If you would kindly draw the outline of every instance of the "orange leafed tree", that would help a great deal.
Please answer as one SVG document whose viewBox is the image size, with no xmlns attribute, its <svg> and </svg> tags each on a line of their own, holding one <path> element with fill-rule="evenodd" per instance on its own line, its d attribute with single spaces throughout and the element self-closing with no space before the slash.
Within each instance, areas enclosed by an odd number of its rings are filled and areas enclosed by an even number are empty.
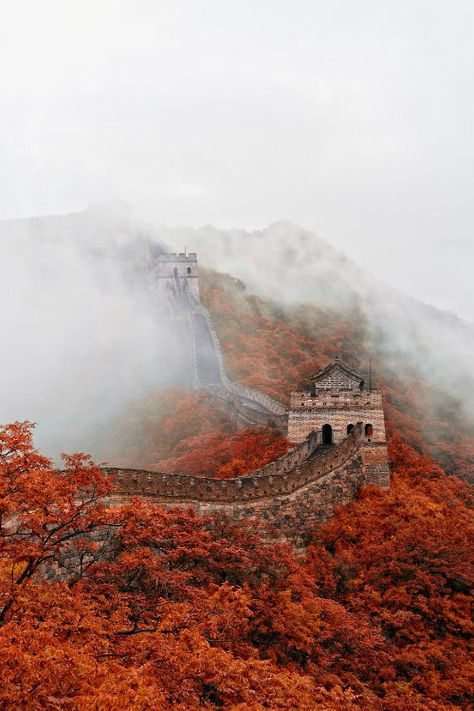
<svg viewBox="0 0 474 711">
<path fill-rule="evenodd" d="M 299 568 L 288 553 L 262 549 L 258 536 L 232 526 L 226 520 L 202 519 L 187 511 L 169 511 L 136 501 L 118 511 L 107 511 L 101 498 L 110 491 L 109 482 L 89 459 L 81 454 L 65 458 L 65 470 L 58 472 L 33 449 L 30 424 L 16 424 L 0 429 L 0 584 L 1 706 L 7 709 L 81 708 L 134 709 L 293 708 L 296 699 L 307 708 L 333 708 L 347 697 L 343 688 L 325 689 L 303 670 L 280 664 L 267 653 L 259 654 L 258 641 L 252 638 L 258 601 L 265 590 L 264 579 L 278 580 L 283 593 L 289 583 L 288 570 Z"/>
<path fill-rule="evenodd" d="M 16 598 L 21 594 L 21 589 L 47 568 L 67 572 L 70 559 L 74 561 L 73 578 L 81 576 L 96 558 L 107 542 L 107 519 L 101 498 L 110 491 L 110 484 L 89 457 L 84 455 L 63 456 L 65 468 L 59 472 L 53 469 L 50 461 L 37 453 L 33 447 L 30 423 L 14 423 L 0 429 L 0 553 L 2 557 L 2 593 L 0 599 L 0 621 L 6 621 Z M 100 543 L 91 535 L 100 532 Z"/>
<path fill-rule="evenodd" d="M 7 709 L 220 709 L 354 709 L 379 711 L 468 709 L 472 690 L 472 601 L 474 532 L 471 489 L 396 439 L 392 444 L 393 484 L 387 492 L 370 486 L 317 532 L 306 559 L 268 537 L 263 525 L 255 521 L 237 524 L 223 516 L 200 517 L 191 510 L 167 509 L 136 499 L 112 512 L 103 504 L 110 485 L 99 468 L 83 455 L 66 456 L 64 471 L 58 472 L 33 449 L 30 426 L 25 422 L 0 429 L 0 646 L 0 707 Z"/>
<path fill-rule="evenodd" d="M 109 440 L 103 455 L 119 465 L 132 467 L 210 477 L 229 478 L 246 474 L 285 454 L 291 446 L 289 441 L 275 430 L 263 427 L 256 427 L 238 431 L 221 403 L 204 390 L 189 392 L 175 388 L 168 388 L 135 403 Z"/>
<path fill-rule="evenodd" d="M 449 477 L 427 457 L 421 456 L 397 437 L 389 444 L 392 463 L 392 484 L 388 493 L 371 486 L 362 491 L 359 500 L 345 508 L 317 534 L 311 554 L 310 570 L 318 579 L 322 593 L 338 601 L 354 614 L 367 616 L 380 627 L 387 644 L 390 665 L 381 671 L 377 685 L 384 695 L 384 708 L 394 711 L 411 699 L 409 708 L 422 709 L 466 708 L 473 680 L 472 643 L 474 628 L 471 615 L 472 593 L 474 582 L 474 518 L 472 513 L 474 500 L 472 488 L 455 477 Z"/>
</svg>

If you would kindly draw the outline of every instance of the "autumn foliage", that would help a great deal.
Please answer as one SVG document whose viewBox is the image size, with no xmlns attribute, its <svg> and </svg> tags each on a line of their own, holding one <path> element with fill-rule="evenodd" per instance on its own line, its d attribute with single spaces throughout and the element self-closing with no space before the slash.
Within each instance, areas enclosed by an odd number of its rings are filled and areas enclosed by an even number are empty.
<svg viewBox="0 0 474 711">
<path fill-rule="evenodd" d="M 227 435 L 220 432 L 214 432 L 185 441 L 180 445 L 184 451 L 180 456 L 161 461 L 160 465 L 164 470 L 225 479 L 244 475 L 257 469 L 287 453 L 290 446 L 289 441 L 274 430 L 263 428 L 250 428 Z"/>
<path fill-rule="evenodd" d="M 204 390 L 186 391 L 174 387 L 158 391 L 135 403 L 112 434 L 102 453 L 105 458 L 121 465 L 152 470 L 222 478 L 230 478 L 248 473 L 285 454 L 291 446 L 290 442 L 275 430 L 262 427 L 257 427 L 238 430 L 221 402 Z"/>
<path fill-rule="evenodd" d="M 474 431 L 460 404 L 447 392 L 433 387 L 418 369 L 389 349 L 384 338 L 368 324 L 356 302 L 339 308 L 304 305 L 283 308 L 248 293 L 243 283 L 229 276 L 201 269 L 200 284 L 201 297 L 208 308 L 222 348 L 227 373 L 234 380 L 256 388 L 284 402 L 292 390 L 307 384 L 309 376 L 341 353 L 356 369 L 366 372 L 370 356 L 376 385 L 383 391 L 388 436 L 400 435 L 420 452 L 428 454 L 448 471 L 468 480 L 474 480 Z M 98 456 L 114 465 L 197 474 L 204 476 L 220 476 L 219 470 L 241 474 L 265 463 L 282 452 L 287 444 L 258 431 L 237 434 L 228 412 L 219 400 L 204 391 L 184 391 L 174 387 L 157 391 L 131 404 L 102 442 Z M 244 467 L 234 465 L 236 459 L 241 460 L 246 449 L 245 459 L 253 464 Z M 354 360 L 351 354 L 359 354 L 359 360 Z"/>
<path fill-rule="evenodd" d="M 473 577 L 473 539 L 472 494 L 467 486 L 397 439 L 392 442 L 393 484 L 388 492 L 369 487 L 351 505 L 340 510 L 332 521 L 315 532 L 306 558 L 297 557 L 290 548 L 262 539 L 258 524 L 242 525 L 218 516 L 199 517 L 190 510 L 164 509 L 137 499 L 114 511 L 103 505 L 110 485 L 99 469 L 85 456 L 66 457 L 64 471 L 58 472 L 33 449 L 29 424 L 16 424 L 0 429 L 0 668 L 2 709 L 199 709 L 343 709 L 420 710 L 468 709 L 473 682 L 471 596 Z"/>
<path fill-rule="evenodd" d="M 325 366 L 337 355 L 342 355 L 357 370 L 367 373 L 370 357 L 376 385 L 384 392 L 386 413 L 389 421 L 389 434 L 398 434 L 420 451 L 430 455 L 448 471 L 474 482 L 474 430 L 472 421 L 464 414 L 462 405 L 448 391 L 432 386 L 417 363 L 412 362 L 387 343 L 386 336 L 368 322 L 355 297 L 349 306 L 343 302 L 339 308 L 309 304 L 285 307 L 267 302 L 247 292 L 244 284 L 228 275 L 201 270 L 200 287 L 201 297 L 209 310 L 224 354 L 226 371 L 232 379 L 259 389 L 281 401 L 288 397 L 290 391 L 306 384 L 312 373 Z M 416 351 L 416 333 L 411 335 Z M 422 353 L 425 346 L 421 342 L 418 347 Z"/>
</svg>

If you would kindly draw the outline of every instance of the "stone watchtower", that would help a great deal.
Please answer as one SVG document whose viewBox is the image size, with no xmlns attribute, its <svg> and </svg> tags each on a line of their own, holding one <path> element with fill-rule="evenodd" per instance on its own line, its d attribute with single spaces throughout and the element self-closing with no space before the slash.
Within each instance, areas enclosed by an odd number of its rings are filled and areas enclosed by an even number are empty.
<svg viewBox="0 0 474 711">
<path fill-rule="evenodd" d="M 150 282 L 152 290 L 156 293 L 161 305 L 167 304 L 172 312 L 176 311 L 177 307 L 183 306 L 185 301 L 190 300 L 195 303 L 199 300 L 199 287 L 197 257 L 196 253 L 169 253 L 161 252 L 154 256 L 150 274 Z"/>
<path fill-rule="evenodd" d="M 303 442 L 311 431 L 316 431 L 323 446 L 329 446 L 340 443 L 357 424 L 361 423 L 363 435 L 363 443 L 361 450 L 366 482 L 376 484 L 383 487 L 389 485 L 390 479 L 383 407 L 381 391 L 371 389 L 366 390 L 363 376 L 337 359 L 328 366 L 312 376 L 310 385 L 302 390 L 291 393 L 291 402 L 288 418 L 288 438 L 295 443 Z"/>
</svg>

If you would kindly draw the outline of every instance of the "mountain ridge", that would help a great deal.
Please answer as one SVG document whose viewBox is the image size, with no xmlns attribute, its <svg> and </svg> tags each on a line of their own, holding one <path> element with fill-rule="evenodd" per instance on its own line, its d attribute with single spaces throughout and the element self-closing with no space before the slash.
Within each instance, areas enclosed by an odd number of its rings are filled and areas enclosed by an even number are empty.
<svg viewBox="0 0 474 711">
<path fill-rule="evenodd" d="M 234 277 L 209 277 L 201 269 L 204 300 L 218 322 L 220 305 L 209 298 L 213 285 L 227 306 L 255 312 L 257 321 L 271 314 L 265 328 L 282 329 L 281 339 L 296 337 L 290 321 L 296 319 L 298 332 L 311 338 L 303 348 L 317 355 L 319 334 L 335 343 L 331 356 L 341 347 L 367 369 L 369 358 L 373 360 L 375 373 L 380 360 L 388 362 L 390 371 L 403 370 L 412 386 L 424 382 L 417 399 L 426 400 L 424 437 L 433 439 L 431 410 L 442 411 L 449 420 L 442 425 L 451 438 L 457 432 L 472 433 L 474 418 L 474 373 L 470 355 L 474 350 L 474 332 L 470 323 L 372 281 L 370 275 L 322 239 L 284 219 L 256 232 L 210 228 L 157 228 L 135 220 L 120 203 L 118 211 L 95 208 L 78 213 L 24 220 L 0 222 L 0 251 L 5 258 L 2 286 L 11 288 L 3 295 L 11 304 L 11 326 L 22 324 L 25 347 L 29 348 L 28 331 L 31 327 L 31 308 L 40 327 L 49 309 L 56 316 L 49 328 L 53 337 L 60 327 L 64 332 L 56 345 L 58 359 L 66 343 L 77 341 L 79 327 L 81 346 L 77 354 L 66 351 L 59 374 L 65 382 L 55 400 L 54 424 L 57 428 L 62 407 L 67 408 L 62 420 L 72 422 L 79 406 L 83 414 L 103 410 L 102 420 L 167 381 L 158 383 L 152 371 L 166 373 L 165 363 L 173 361 L 173 334 L 165 332 L 146 296 L 145 260 L 147 242 L 172 246 L 174 242 L 198 252 L 199 261 Z M 40 330 L 34 342 L 37 378 L 58 376 L 50 367 L 49 331 Z M 15 410 L 14 418 L 43 418 L 43 404 L 32 406 L 30 395 Z M 246 338 L 252 340 L 255 348 L 262 347 L 253 335 L 254 324 L 249 322 L 234 341 L 246 352 Z M 22 362 L 16 343 L 8 343 L 5 360 L 18 370 Z M 306 373 L 305 368 L 282 382 L 273 397 L 285 397 L 287 387 Z M 89 376 L 99 367 L 98 374 L 80 390 L 75 383 L 83 374 L 87 357 Z M 2 420 L 8 421 L 9 382 L 5 381 Z M 259 374 L 240 373 L 248 385 L 256 382 Z M 88 434 L 73 448 L 91 449 Z M 244 312 L 233 314 L 235 328 L 245 321 Z M 161 350 L 156 351 L 152 329 L 161 335 Z M 347 344 L 337 338 L 337 329 L 349 332 Z M 230 335 L 220 328 L 224 352 Z M 283 358 L 280 367 L 292 369 L 294 365 Z M 271 349 L 271 338 L 264 337 L 263 347 Z M 55 387 L 53 378 L 41 403 Z M 19 402 L 17 391 L 11 393 L 12 401 Z M 73 395 L 69 404 L 62 393 Z M 231 368 L 233 355 L 226 349 Z M 41 294 L 49 294 L 43 306 Z M 41 342 L 46 348 L 42 362 Z M 111 401 L 107 410 L 102 403 Z M 404 388 L 399 378 L 397 388 Z"/>
</svg>

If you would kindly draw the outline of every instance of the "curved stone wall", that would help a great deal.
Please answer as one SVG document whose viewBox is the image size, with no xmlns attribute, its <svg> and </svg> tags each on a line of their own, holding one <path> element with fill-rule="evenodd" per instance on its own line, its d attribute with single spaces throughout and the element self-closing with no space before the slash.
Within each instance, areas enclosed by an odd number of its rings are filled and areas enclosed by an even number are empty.
<svg viewBox="0 0 474 711">
<path fill-rule="evenodd" d="M 244 385 L 231 381 L 226 378 L 224 384 L 226 391 L 238 397 L 246 399 L 257 403 L 276 416 L 283 416 L 288 412 L 286 407 L 269 396 L 259 391 Z"/>
<path fill-rule="evenodd" d="M 340 468 L 357 453 L 362 441 L 362 429 L 359 424 L 340 444 L 329 448 L 317 448 L 317 439 L 314 433 L 300 447 L 250 475 L 228 480 L 129 469 L 109 468 L 103 470 L 114 480 L 114 494 L 121 496 L 143 496 L 179 503 L 193 502 L 228 503 L 254 501 L 262 498 L 288 495 L 316 480 Z"/>
<path fill-rule="evenodd" d="M 208 387 L 207 389 L 219 399 L 224 402 L 230 413 L 239 425 L 246 427 L 262 426 L 278 429 L 286 438 L 288 426 L 288 414 L 274 414 L 266 410 L 255 409 L 250 403 L 244 405 L 244 401 L 231 393 L 223 387 Z"/>
<path fill-rule="evenodd" d="M 235 408 L 240 410 L 241 419 L 246 424 L 269 425 L 271 421 L 280 429 L 286 431 L 287 419 L 287 407 L 267 395 L 247 386 L 232 382 L 226 375 L 222 351 L 209 312 L 199 299 L 198 292 L 189 288 L 189 280 L 184 276 L 178 283 L 179 298 L 175 296 L 172 305 L 174 315 L 184 321 L 189 339 L 189 350 L 192 362 L 192 376 L 193 386 L 208 388 Z M 167 256 L 169 262 L 173 264 L 177 257 L 174 253 Z"/>
</svg>

